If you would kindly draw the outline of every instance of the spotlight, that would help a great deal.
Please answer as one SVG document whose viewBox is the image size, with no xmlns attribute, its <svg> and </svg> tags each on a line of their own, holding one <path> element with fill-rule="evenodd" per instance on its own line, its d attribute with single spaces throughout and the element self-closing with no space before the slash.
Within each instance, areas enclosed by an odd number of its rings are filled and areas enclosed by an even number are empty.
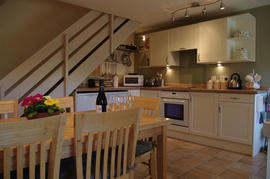
<svg viewBox="0 0 270 179">
<path fill-rule="evenodd" d="M 206 11 L 206 6 L 205 4 L 202 10 L 202 14 L 205 15 L 206 15 L 207 9 Z"/>
<path fill-rule="evenodd" d="M 222 0 L 220 2 L 220 10 L 224 10 L 225 8 L 225 7 Z"/>
<path fill-rule="evenodd" d="M 184 15 L 187 19 L 189 16 L 188 9 L 186 7 L 185 15 Z"/>
<path fill-rule="evenodd" d="M 173 23 L 175 20 L 175 15 L 176 14 L 172 13 L 171 20 Z"/>
</svg>

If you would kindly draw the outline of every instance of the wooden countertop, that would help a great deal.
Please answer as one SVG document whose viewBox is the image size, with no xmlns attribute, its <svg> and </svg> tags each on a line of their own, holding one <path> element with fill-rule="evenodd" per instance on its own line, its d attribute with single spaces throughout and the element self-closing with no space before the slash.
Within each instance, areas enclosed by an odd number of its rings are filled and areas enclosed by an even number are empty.
<svg viewBox="0 0 270 179">
<path fill-rule="evenodd" d="M 168 91 L 183 92 L 194 92 L 213 93 L 225 93 L 244 94 L 257 94 L 261 92 L 266 90 L 245 89 L 220 89 L 218 90 L 214 89 L 196 88 L 188 87 L 174 86 L 156 87 L 125 87 L 121 86 L 116 88 L 112 87 L 105 87 L 104 90 L 107 91 L 123 91 L 135 89 L 148 90 Z M 77 87 L 76 92 L 96 92 L 100 89 L 98 88 L 78 88 Z"/>
</svg>

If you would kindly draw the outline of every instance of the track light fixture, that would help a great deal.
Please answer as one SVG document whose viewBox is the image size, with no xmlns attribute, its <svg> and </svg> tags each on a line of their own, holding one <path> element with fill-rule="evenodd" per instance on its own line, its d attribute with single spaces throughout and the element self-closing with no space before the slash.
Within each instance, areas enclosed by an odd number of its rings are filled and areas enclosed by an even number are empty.
<svg viewBox="0 0 270 179">
<path fill-rule="evenodd" d="M 205 15 L 206 15 L 207 11 L 206 9 L 206 5 L 205 4 L 202 10 L 202 14 Z"/>
<path fill-rule="evenodd" d="M 191 9 L 200 7 L 204 7 L 202 9 L 202 14 L 205 15 L 206 15 L 207 11 L 207 6 L 209 6 L 220 2 L 220 10 L 224 10 L 225 8 L 223 1 L 224 0 L 216 0 L 216 1 L 208 3 L 201 4 L 197 2 L 191 3 L 192 4 L 188 7 L 181 8 L 174 10 L 176 11 L 171 12 L 171 19 L 173 23 L 176 19 L 176 13 L 181 11 L 185 10 L 184 17 L 188 18 L 189 16 L 190 18 L 189 9 Z"/>
</svg>

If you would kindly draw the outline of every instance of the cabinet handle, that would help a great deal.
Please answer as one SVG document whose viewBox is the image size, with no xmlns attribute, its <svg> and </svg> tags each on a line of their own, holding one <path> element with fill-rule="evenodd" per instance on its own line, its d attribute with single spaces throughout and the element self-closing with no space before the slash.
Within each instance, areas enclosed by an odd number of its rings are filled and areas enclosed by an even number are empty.
<svg viewBox="0 0 270 179">
<path fill-rule="evenodd" d="M 230 97 L 230 99 L 235 100 L 240 100 L 240 98 L 236 97 Z"/>
<path fill-rule="evenodd" d="M 218 112 L 221 113 L 221 106 L 219 104 L 218 108 Z"/>
<path fill-rule="evenodd" d="M 185 50 L 187 49 L 182 47 L 180 48 L 178 49 L 180 50 Z"/>
</svg>

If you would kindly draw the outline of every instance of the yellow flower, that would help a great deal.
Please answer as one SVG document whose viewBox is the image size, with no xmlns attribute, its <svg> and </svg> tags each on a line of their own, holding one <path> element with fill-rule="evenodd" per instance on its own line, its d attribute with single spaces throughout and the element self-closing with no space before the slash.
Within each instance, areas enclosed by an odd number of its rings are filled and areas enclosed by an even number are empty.
<svg viewBox="0 0 270 179">
<path fill-rule="evenodd" d="M 56 105 L 60 102 L 57 100 L 51 99 L 47 99 L 44 103 L 45 105 L 50 106 L 55 104 Z"/>
</svg>

